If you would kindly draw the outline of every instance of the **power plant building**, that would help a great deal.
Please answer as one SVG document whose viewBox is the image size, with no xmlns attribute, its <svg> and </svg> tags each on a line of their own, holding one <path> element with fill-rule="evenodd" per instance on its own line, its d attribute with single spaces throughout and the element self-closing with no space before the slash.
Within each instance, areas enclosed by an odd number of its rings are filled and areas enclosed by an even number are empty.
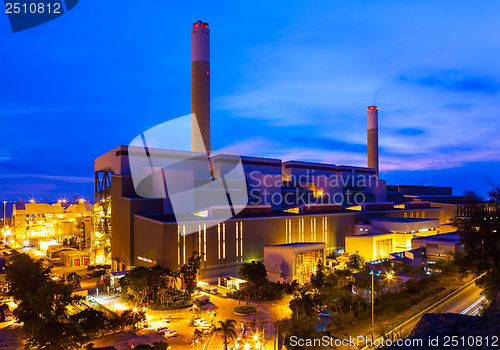
<svg viewBox="0 0 500 350">
<path fill-rule="evenodd" d="M 236 276 L 242 263 L 254 260 L 264 260 L 265 250 L 292 248 L 300 250 L 304 247 L 320 247 L 323 260 L 328 254 L 344 252 L 358 224 L 377 225 L 378 220 L 393 220 L 393 226 L 408 218 L 431 220 L 434 227 L 447 222 L 449 216 L 443 214 L 443 209 L 426 201 L 413 206 L 403 204 L 412 200 L 404 197 L 404 193 L 393 190 L 393 197 L 402 200 L 395 203 L 389 199 L 386 183 L 378 178 L 378 107 L 368 107 L 368 167 L 363 167 L 263 158 L 211 153 L 210 134 L 210 34 L 207 22 L 197 21 L 191 29 L 192 45 L 192 129 L 191 152 L 187 151 L 120 146 L 97 158 L 94 165 L 96 184 L 96 207 L 102 207 L 98 230 L 111 236 L 111 256 L 114 271 L 124 271 L 139 265 L 148 266 L 160 265 L 176 270 L 186 263 L 193 250 L 203 254 L 201 278 L 210 281 L 227 276 Z M 165 197 L 140 197 L 141 188 L 164 179 L 153 174 L 136 184 L 130 163 L 133 156 L 145 152 L 150 159 L 174 160 L 186 156 L 190 162 L 179 162 L 171 175 L 165 175 L 160 171 L 157 175 L 174 176 L 193 202 L 185 201 L 179 207 L 175 197 L 176 193 L 165 191 Z M 387 232 L 393 239 L 384 253 L 392 253 L 397 242 L 394 232 Z M 227 196 L 210 196 L 216 185 L 226 190 Z M 239 166 L 243 169 L 240 176 L 227 175 Z M 232 201 L 234 192 L 243 200 L 237 204 Z M 373 258 L 383 255 L 380 250 Z M 179 210 L 184 218 L 179 220 Z"/>
</svg>

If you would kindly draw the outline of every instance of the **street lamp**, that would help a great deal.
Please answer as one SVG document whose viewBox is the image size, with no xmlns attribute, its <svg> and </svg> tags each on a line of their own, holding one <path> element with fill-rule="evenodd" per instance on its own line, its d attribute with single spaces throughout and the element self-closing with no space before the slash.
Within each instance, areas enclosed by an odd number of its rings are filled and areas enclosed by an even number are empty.
<svg viewBox="0 0 500 350">
<path fill-rule="evenodd" d="M 6 215 L 6 205 L 7 201 L 3 201 L 4 207 L 4 216 L 3 223 L 5 227 Z"/>
<path fill-rule="evenodd" d="M 372 340 L 373 342 L 374 334 L 374 270 L 371 270 L 370 275 L 371 273 L 371 320 L 372 336 Z"/>
</svg>

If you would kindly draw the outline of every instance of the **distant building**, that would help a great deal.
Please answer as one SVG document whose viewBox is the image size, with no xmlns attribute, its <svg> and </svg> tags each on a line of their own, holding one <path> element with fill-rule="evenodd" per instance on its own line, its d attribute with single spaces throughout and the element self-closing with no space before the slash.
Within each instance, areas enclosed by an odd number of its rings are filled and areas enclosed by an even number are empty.
<svg viewBox="0 0 500 350">
<path fill-rule="evenodd" d="M 416 237 L 411 240 L 412 249 L 425 248 L 428 261 L 436 261 L 447 258 L 450 258 L 450 254 L 464 253 L 464 247 L 460 240 L 460 232 L 453 232 L 451 233 L 439 234 L 423 237 Z"/>
<path fill-rule="evenodd" d="M 30 202 L 28 203 L 17 203 L 13 205 L 12 224 L 12 235 L 7 238 L 9 242 L 22 246 L 27 244 L 34 245 L 43 250 L 47 248 L 43 243 L 53 239 L 59 243 L 66 239 L 73 238 L 76 244 L 82 247 L 89 243 L 92 228 L 93 206 L 91 203 L 82 201 L 74 204 L 59 202 L 54 204 Z"/>
<path fill-rule="evenodd" d="M 311 275 L 316 272 L 317 265 L 321 260 L 321 264 L 325 264 L 325 260 L 326 252 L 324 243 L 306 243 L 295 243 L 267 246 L 264 247 L 264 262 L 268 275 L 269 280 L 273 282 L 290 283 L 296 280 L 300 283 L 310 283 Z"/>
<path fill-rule="evenodd" d="M 427 236 L 433 235 L 439 232 L 439 220 L 431 218 L 408 218 L 406 212 L 403 218 L 393 218 L 373 219 L 370 224 L 363 223 L 355 226 L 354 231 L 354 235 L 346 237 L 346 253 L 351 254 L 358 252 L 368 261 L 386 258 L 393 253 L 406 251 L 412 248 L 411 242 L 414 237 Z M 426 211 L 422 211 L 418 216 L 425 216 Z"/>
</svg>

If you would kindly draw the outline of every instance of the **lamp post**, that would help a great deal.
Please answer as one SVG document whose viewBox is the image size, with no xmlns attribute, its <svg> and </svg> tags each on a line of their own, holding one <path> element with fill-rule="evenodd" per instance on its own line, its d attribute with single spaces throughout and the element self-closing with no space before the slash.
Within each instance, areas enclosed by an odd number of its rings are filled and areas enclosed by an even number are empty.
<svg viewBox="0 0 500 350">
<path fill-rule="evenodd" d="M 375 275 L 374 270 L 371 270 L 371 318 L 372 338 L 372 342 L 374 339 L 374 273 Z M 387 279 L 390 281 L 392 279 L 393 275 L 392 273 L 388 273 L 387 275 Z"/>
<path fill-rule="evenodd" d="M 372 269 L 371 274 L 371 319 L 372 337 L 372 342 L 374 338 L 374 272 Z"/>
<path fill-rule="evenodd" d="M 3 201 L 4 207 L 4 213 L 3 224 L 5 227 L 6 215 L 6 205 L 7 201 Z"/>
</svg>

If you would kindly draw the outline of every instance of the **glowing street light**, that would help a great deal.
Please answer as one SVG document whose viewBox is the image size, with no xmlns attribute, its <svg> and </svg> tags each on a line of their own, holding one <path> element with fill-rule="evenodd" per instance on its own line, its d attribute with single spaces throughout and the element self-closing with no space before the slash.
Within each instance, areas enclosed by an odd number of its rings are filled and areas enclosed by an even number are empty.
<svg viewBox="0 0 500 350">
<path fill-rule="evenodd" d="M 249 343 L 245 343 L 244 345 L 244 349 L 247 350 L 251 349 L 250 348 L 250 344 Z"/>
</svg>

